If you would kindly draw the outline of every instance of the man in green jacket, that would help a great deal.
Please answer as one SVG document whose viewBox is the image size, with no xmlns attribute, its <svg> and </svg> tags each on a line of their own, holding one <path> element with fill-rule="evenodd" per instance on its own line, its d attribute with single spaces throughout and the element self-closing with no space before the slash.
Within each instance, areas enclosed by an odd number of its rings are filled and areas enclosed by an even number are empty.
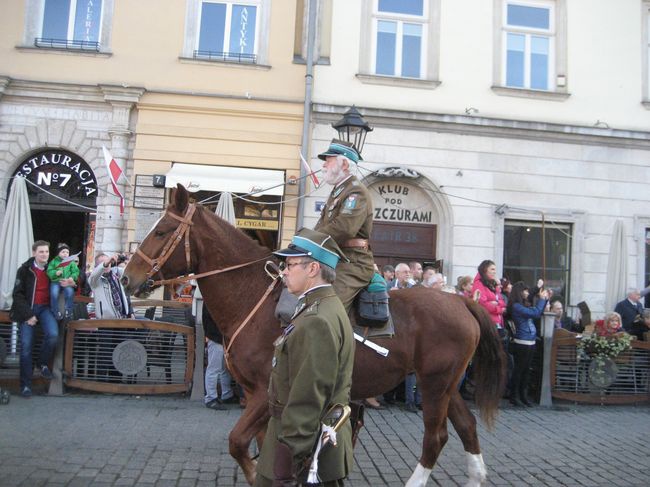
<svg viewBox="0 0 650 487">
<path fill-rule="evenodd" d="M 350 171 L 352 164 L 357 164 L 361 158 L 354 145 L 333 138 L 327 151 L 321 153 L 318 157 L 323 160 L 324 181 L 334 186 L 314 230 L 331 236 L 343 251 L 344 257 L 337 267 L 334 288 L 347 312 L 351 307 L 355 297 L 361 289 L 368 285 L 374 273 L 374 259 L 369 247 L 369 239 L 372 231 L 373 209 L 371 197 L 367 189 Z"/>
<path fill-rule="evenodd" d="M 286 487 L 300 485 L 305 482 L 317 441 L 320 437 L 322 421 L 330 408 L 336 404 L 349 405 L 354 356 L 354 339 L 347 315 L 331 284 L 335 278 L 335 268 L 342 253 L 330 236 L 304 228 L 293 238 L 290 247 L 274 253 L 285 259 L 283 276 L 289 291 L 300 298 L 291 322 L 276 341 L 269 390 L 269 408 L 271 415 L 257 468 L 256 487 Z M 318 478 L 322 484 L 329 487 L 340 486 L 352 467 L 353 458 L 350 421 L 346 420 L 336 435 L 336 446 L 330 445 L 324 448 L 318 456 Z"/>
</svg>

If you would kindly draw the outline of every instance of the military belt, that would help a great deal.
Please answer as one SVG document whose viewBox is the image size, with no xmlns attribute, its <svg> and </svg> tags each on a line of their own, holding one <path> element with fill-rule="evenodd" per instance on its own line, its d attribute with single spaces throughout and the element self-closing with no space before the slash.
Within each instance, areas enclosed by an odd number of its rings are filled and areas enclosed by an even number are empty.
<svg viewBox="0 0 650 487">
<path fill-rule="evenodd" d="M 346 241 L 341 245 L 341 248 L 361 248 L 365 250 L 369 250 L 369 241 L 366 239 L 358 238 L 354 238 Z"/>
</svg>

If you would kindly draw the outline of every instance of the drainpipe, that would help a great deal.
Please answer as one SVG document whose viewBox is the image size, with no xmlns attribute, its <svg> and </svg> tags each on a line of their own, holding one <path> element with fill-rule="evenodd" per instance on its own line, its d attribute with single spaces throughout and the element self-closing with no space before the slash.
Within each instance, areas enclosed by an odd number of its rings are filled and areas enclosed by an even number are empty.
<svg viewBox="0 0 650 487">
<path fill-rule="evenodd" d="M 315 38 L 317 11 L 317 0 L 309 0 L 308 9 L 308 22 L 307 43 L 306 64 L 305 87 L 304 112 L 301 148 L 301 154 L 306 161 L 309 161 L 309 142 L 313 81 L 313 61 Z M 305 206 L 304 201 L 307 171 L 302 163 L 300 165 L 300 176 L 298 190 L 299 197 L 297 206 L 296 227 L 296 231 L 303 227 L 303 215 Z"/>
</svg>

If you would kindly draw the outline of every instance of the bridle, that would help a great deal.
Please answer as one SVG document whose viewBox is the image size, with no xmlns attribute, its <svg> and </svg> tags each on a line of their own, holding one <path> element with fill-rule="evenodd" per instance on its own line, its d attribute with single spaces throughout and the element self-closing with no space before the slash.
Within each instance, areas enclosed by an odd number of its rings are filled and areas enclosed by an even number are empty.
<svg viewBox="0 0 650 487">
<path fill-rule="evenodd" d="M 165 264 L 181 241 L 185 236 L 185 253 L 187 274 L 189 274 L 191 266 L 190 247 L 190 229 L 193 224 L 192 218 L 196 209 L 196 204 L 190 203 L 183 218 L 167 210 L 165 215 L 177 220 L 180 222 L 177 228 L 165 243 L 158 257 L 154 258 L 150 258 L 138 247 L 135 253 L 152 267 L 146 274 L 147 286 L 152 287 L 163 284 L 165 280 L 153 281 L 151 277 L 160 272 L 161 267 Z"/>
<path fill-rule="evenodd" d="M 192 220 L 196 207 L 195 203 L 190 203 L 184 216 L 181 217 L 173 213 L 168 209 L 165 214 L 180 222 L 173 233 L 165 243 L 158 257 L 154 258 L 149 257 L 138 247 L 135 253 L 151 266 L 151 269 L 146 273 L 145 288 L 153 288 L 154 286 L 175 283 L 181 283 L 245 267 L 267 259 L 271 256 L 266 256 L 262 258 L 228 267 L 196 274 L 191 274 L 190 237 L 190 230 L 193 224 Z M 186 275 L 168 279 L 162 279 L 155 281 L 151 278 L 156 274 L 162 274 L 160 269 L 168 260 L 183 238 L 185 242 Z M 249 313 L 241 324 L 236 329 L 224 350 L 224 359 L 228 362 L 230 349 L 235 339 L 271 293 L 281 276 L 274 263 L 267 260 L 265 271 L 272 279 L 263 296 Z"/>
</svg>

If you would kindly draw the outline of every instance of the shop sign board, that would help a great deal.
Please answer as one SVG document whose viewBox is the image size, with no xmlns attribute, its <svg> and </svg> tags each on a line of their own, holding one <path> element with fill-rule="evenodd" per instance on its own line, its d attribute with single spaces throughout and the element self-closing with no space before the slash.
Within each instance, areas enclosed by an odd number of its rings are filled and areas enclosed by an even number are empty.
<svg viewBox="0 0 650 487">
<path fill-rule="evenodd" d="M 25 177 L 31 183 L 47 191 L 64 195 L 73 200 L 92 200 L 92 205 L 97 195 L 97 181 L 93 171 L 87 163 L 78 156 L 68 151 L 55 149 L 47 149 L 39 152 L 26 158 L 18 167 L 13 176 Z M 32 195 L 38 191 L 28 184 L 28 190 Z"/>
<path fill-rule="evenodd" d="M 431 197 L 423 189 L 413 184 L 407 183 L 401 180 L 382 180 L 373 184 L 369 188 L 372 197 L 374 209 L 374 220 L 384 222 L 395 222 L 434 225 Z"/>
</svg>

